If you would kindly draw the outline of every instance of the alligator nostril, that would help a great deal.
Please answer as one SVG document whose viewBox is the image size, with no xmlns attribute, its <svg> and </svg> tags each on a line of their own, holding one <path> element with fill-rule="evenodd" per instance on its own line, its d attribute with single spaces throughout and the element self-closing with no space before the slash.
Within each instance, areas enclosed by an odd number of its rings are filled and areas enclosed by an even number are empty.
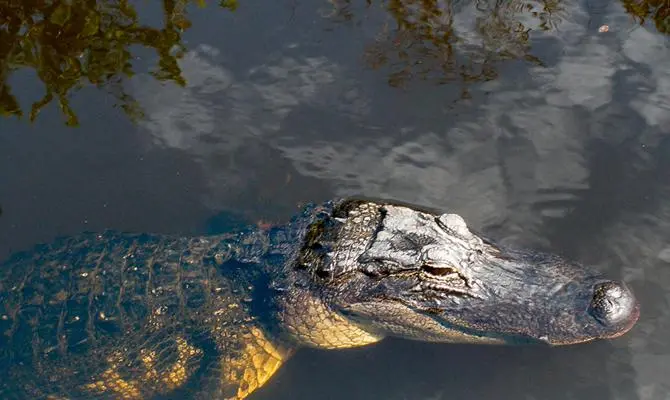
<svg viewBox="0 0 670 400">
<path fill-rule="evenodd" d="M 588 311 L 601 323 L 607 326 L 615 324 L 631 318 L 635 314 L 636 302 L 634 295 L 624 284 L 610 281 L 598 284 L 594 288 L 594 294 Z"/>
</svg>

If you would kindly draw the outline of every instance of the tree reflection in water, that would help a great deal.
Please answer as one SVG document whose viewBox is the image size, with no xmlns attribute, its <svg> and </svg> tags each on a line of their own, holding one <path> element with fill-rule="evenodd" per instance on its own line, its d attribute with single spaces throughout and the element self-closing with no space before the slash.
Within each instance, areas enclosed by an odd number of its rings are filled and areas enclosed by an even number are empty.
<svg viewBox="0 0 670 400">
<path fill-rule="evenodd" d="M 104 88 L 116 98 L 119 105 L 131 119 L 141 116 L 141 110 L 137 103 L 123 88 L 123 80 L 134 75 L 131 46 L 138 45 L 155 50 L 159 57 L 157 66 L 151 73 L 156 79 L 186 85 L 177 62 L 186 50 L 181 37 L 191 24 L 186 11 L 189 5 L 206 6 L 205 0 L 162 0 L 163 27 L 152 27 L 141 24 L 134 6 L 127 0 L 6 0 L 0 3 L 0 114 L 21 117 L 24 113 L 7 80 L 12 72 L 23 69 L 35 71 L 45 88 L 45 95 L 32 104 L 28 117 L 32 122 L 43 107 L 55 100 L 65 117 L 66 124 L 73 126 L 79 124 L 76 114 L 69 103 L 69 97 L 78 89 L 87 85 Z M 378 7 L 387 12 L 388 18 L 374 41 L 367 46 L 364 57 L 368 66 L 375 69 L 385 66 L 390 69 L 388 83 L 393 86 L 402 86 L 407 80 L 417 77 L 441 83 L 459 81 L 464 83 L 496 79 L 495 63 L 512 59 L 541 64 L 540 60 L 530 54 L 529 31 L 554 29 L 561 19 L 562 3 L 558 0 L 543 0 L 532 2 L 513 0 L 504 2 L 489 0 L 466 2 L 455 0 L 387 0 L 376 3 L 372 1 L 330 0 L 332 7 L 331 19 L 351 21 L 362 8 Z M 641 24 L 652 20 L 659 32 L 670 33 L 670 0 L 621 0 L 627 12 Z M 454 20 L 455 12 L 464 7 L 477 7 L 477 16 L 471 32 L 458 30 Z M 238 7 L 237 0 L 220 0 L 217 6 L 232 12 Z M 466 40 L 473 34 L 477 35 L 477 42 Z M 529 15 L 535 26 L 528 26 Z"/>
<path fill-rule="evenodd" d="M 479 0 L 470 2 L 463 2 L 455 0 L 386 0 L 378 4 L 368 0 L 367 8 L 383 6 L 390 16 L 375 41 L 366 48 L 365 59 L 368 66 L 375 69 L 385 68 L 390 71 L 388 81 L 391 86 L 402 86 L 412 78 L 427 79 L 437 83 L 458 82 L 465 83 L 490 80 L 497 78 L 496 63 L 507 60 L 523 60 L 542 66 L 542 61 L 530 52 L 529 35 L 531 31 L 548 31 L 557 28 L 565 16 L 564 3 L 559 0 L 518 1 Z M 623 0 L 624 7 L 629 14 L 641 24 L 652 19 L 660 33 L 670 33 L 670 0 Z M 346 0 L 330 0 L 333 5 L 332 19 L 352 22 L 363 11 L 356 9 L 361 4 Z M 463 22 L 455 20 L 455 13 L 465 7 L 474 7 L 476 16 L 469 32 L 462 28 Z"/>
<path fill-rule="evenodd" d="M 85 0 L 62 1 L 36 0 L 7 0 L 0 3 L 0 112 L 5 115 L 23 116 L 23 112 L 7 81 L 13 71 L 24 69 L 34 70 L 46 89 L 44 96 L 33 103 L 29 116 L 30 120 L 34 120 L 41 109 L 52 101 L 56 100 L 69 125 L 78 125 L 77 117 L 68 100 L 72 92 L 87 84 L 108 89 L 118 100 L 120 106 L 132 117 L 138 116 L 139 110 L 135 101 L 123 90 L 122 80 L 133 75 L 131 46 L 136 45 L 154 49 L 159 57 L 157 68 L 151 74 L 158 80 L 169 80 L 181 85 L 185 85 L 177 61 L 185 50 L 182 40 L 182 33 L 192 25 L 187 17 L 186 8 L 192 0 L 163 0 L 163 26 L 158 28 L 140 24 L 136 9 L 127 0 L 107 1 Z M 229 2 L 220 5 L 233 9 L 237 3 Z M 198 4 L 204 7 L 204 2 L 200 0 Z"/>
</svg>

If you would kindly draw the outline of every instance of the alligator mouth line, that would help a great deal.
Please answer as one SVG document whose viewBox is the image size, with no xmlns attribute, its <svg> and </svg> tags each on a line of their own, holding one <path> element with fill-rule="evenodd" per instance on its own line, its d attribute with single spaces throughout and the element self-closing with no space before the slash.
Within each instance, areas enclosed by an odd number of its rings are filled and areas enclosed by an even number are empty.
<svg viewBox="0 0 670 400">
<path fill-rule="evenodd" d="M 528 335 L 517 333 L 505 333 L 482 330 L 468 327 L 463 324 L 459 325 L 445 320 L 434 314 L 429 312 L 424 312 L 424 314 L 432 319 L 437 323 L 445 328 L 462 334 L 465 336 L 475 338 L 473 342 L 506 345 L 526 345 L 549 346 L 558 345 L 553 343 L 547 338 L 535 338 Z"/>
</svg>

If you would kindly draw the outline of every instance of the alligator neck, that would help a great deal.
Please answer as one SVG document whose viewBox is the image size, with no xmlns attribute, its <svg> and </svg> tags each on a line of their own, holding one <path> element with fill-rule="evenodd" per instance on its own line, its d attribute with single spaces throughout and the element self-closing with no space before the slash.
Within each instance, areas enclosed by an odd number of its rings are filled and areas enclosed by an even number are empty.
<svg viewBox="0 0 670 400">
<path fill-rule="evenodd" d="M 310 347 L 330 349 L 357 347 L 377 342 L 384 337 L 366 331 L 340 314 L 326 298 L 323 288 L 312 278 L 313 270 L 304 268 L 302 264 L 309 241 L 326 220 L 332 220 L 340 201 L 330 201 L 318 206 L 307 206 L 301 216 L 291 222 L 288 227 L 275 231 L 271 240 L 273 244 L 270 255 L 280 255 L 284 265 L 283 273 L 274 280 L 277 290 L 274 300 L 276 307 L 276 320 L 286 336 L 295 343 Z"/>
</svg>

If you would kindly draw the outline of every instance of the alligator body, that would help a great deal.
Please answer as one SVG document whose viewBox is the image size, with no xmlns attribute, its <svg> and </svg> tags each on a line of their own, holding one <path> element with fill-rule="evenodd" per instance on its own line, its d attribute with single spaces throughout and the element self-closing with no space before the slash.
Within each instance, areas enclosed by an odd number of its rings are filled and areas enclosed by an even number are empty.
<svg viewBox="0 0 670 400">
<path fill-rule="evenodd" d="M 106 233 L 65 238 L 13 256 L 0 269 L 0 399 L 117 399 L 132 400 L 166 398 L 211 399 L 242 399 L 266 382 L 295 349 L 305 346 L 334 349 L 366 345 L 390 336 L 435 342 L 562 345 L 616 337 L 628 331 L 638 319 L 639 305 L 625 284 L 606 279 L 593 270 L 553 255 L 506 249 L 470 231 L 458 215 L 427 212 L 410 206 L 362 200 L 341 200 L 308 206 L 286 225 L 267 229 L 249 228 L 220 235 L 187 238 L 162 235 Z"/>
</svg>

